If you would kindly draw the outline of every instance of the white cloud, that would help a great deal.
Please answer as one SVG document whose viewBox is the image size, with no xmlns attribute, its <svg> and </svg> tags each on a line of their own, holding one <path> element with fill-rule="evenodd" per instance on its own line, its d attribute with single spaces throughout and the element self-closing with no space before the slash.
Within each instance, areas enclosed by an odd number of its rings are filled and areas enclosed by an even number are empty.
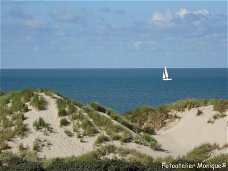
<svg viewBox="0 0 228 171">
<path fill-rule="evenodd" d="M 163 13 L 156 11 L 155 11 L 149 19 L 148 22 L 149 25 L 154 26 L 158 26 L 162 28 L 167 28 L 172 27 L 180 23 L 184 23 L 182 22 L 185 21 L 197 26 L 201 24 L 201 19 L 206 16 L 209 15 L 209 11 L 205 9 L 191 10 L 184 8 L 182 8 L 177 11 L 178 12 L 173 12 L 167 11 Z"/>
<path fill-rule="evenodd" d="M 184 8 L 180 9 L 177 13 L 176 11 L 176 15 L 180 17 L 180 18 L 184 18 L 186 15 L 190 13 L 191 12 L 187 9 Z"/>
<path fill-rule="evenodd" d="M 163 14 L 159 12 L 155 11 L 152 15 L 152 16 L 148 21 L 149 24 L 161 26 L 170 26 L 172 25 L 171 21 L 173 18 L 173 14 L 171 12 L 167 11 L 167 12 Z"/>
<path fill-rule="evenodd" d="M 185 8 L 181 8 L 177 13 L 176 11 L 176 15 L 181 18 L 187 17 L 186 16 L 191 14 L 196 15 L 203 15 L 204 16 L 209 15 L 209 11 L 205 9 L 201 9 L 195 10 L 192 11 Z"/>
<path fill-rule="evenodd" d="M 204 9 L 198 9 L 200 10 L 193 11 L 193 14 L 198 15 L 206 15 L 204 16 L 208 15 L 209 15 L 209 14 L 208 10 Z"/>
</svg>

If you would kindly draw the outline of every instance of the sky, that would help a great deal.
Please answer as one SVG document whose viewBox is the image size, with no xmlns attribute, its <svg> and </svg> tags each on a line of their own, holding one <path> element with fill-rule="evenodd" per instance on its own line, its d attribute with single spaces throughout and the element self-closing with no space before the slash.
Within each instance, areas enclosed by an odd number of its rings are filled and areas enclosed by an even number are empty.
<svg viewBox="0 0 228 171">
<path fill-rule="evenodd" d="M 165 64 L 170 68 L 222 68 L 227 67 L 227 1 L 221 1 L 154 1 L 52 1 L 24 1 L 2 0 L 1 3 L 1 68 L 162 68 Z"/>
</svg>

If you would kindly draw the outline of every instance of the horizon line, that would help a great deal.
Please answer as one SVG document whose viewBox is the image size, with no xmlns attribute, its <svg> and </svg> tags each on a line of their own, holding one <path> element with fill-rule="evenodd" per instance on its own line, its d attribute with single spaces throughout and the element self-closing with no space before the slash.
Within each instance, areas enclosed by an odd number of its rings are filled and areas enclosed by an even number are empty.
<svg viewBox="0 0 228 171">
<path fill-rule="evenodd" d="M 52 69 L 161 69 L 165 67 L 165 66 L 163 67 L 155 67 L 151 68 L 147 67 L 136 67 L 126 68 L 118 67 L 108 68 L 98 67 L 100 68 L 96 67 L 95 67 L 88 68 L 90 67 L 86 68 L 88 67 L 79 68 L 81 67 L 77 68 L 0 68 L 0 70 L 16 70 L 14 69 L 20 70 L 24 70 L 28 69 L 32 70 L 35 69 L 33 70 Z M 203 68 L 199 67 L 184 67 L 186 68 L 180 67 L 168 67 L 166 68 L 173 69 L 228 69 L 228 67 L 201 67 Z"/>
</svg>

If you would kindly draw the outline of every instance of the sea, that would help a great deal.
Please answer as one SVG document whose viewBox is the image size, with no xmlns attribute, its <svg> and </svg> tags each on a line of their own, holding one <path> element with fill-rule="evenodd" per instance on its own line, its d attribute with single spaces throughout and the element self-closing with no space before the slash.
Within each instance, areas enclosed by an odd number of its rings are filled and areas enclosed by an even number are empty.
<svg viewBox="0 0 228 171">
<path fill-rule="evenodd" d="M 1 69 L 0 80 L 0 87 L 2 91 L 7 92 L 14 90 L 21 90 L 25 88 L 48 88 L 56 91 L 63 95 L 79 101 L 85 104 L 95 101 L 113 109 L 120 113 L 120 114 L 136 108 L 143 105 L 149 105 L 153 107 L 157 107 L 163 104 L 174 102 L 181 99 L 192 98 L 198 98 L 203 99 L 205 98 L 228 99 L 228 68 L 200 69 L 178 69 L 172 68 L 168 69 L 169 75 L 174 79 L 171 81 L 163 81 L 162 76 L 163 68 L 157 69 L 155 69 Z"/>
</svg>

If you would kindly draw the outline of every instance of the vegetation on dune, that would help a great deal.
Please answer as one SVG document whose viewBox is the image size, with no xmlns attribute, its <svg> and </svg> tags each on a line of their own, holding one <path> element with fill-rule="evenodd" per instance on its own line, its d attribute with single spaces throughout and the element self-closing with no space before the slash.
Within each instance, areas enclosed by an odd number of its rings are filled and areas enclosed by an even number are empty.
<svg viewBox="0 0 228 171">
<path fill-rule="evenodd" d="M 163 107 L 158 108 L 157 110 L 152 108 L 148 106 L 143 106 L 131 111 L 130 111 L 124 114 L 124 117 L 128 120 L 136 125 L 140 130 L 140 131 L 148 133 L 154 133 L 154 127 L 155 129 L 159 129 L 162 127 L 166 124 L 166 120 L 173 117 L 174 116 L 168 115 L 168 113 L 167 108 Z"/>
<path fill-rule="evenodd" d="M 211 117 L 213 118 L 211 118 L 206 122 L 212 124 L 217 120 L 221 118 L 223 118 L 227 116 L 225 113 L 216 113 L 216 114 Z"/>
<path fill-rule="evenodd" d="M 109 137 L 103 134 L 99 135 L 94 143 L 94 145 L 99 145 L 110 140 Z"/>
<path fill-rule="evenodd" d="M 180 118 L 176 115 L 170 114 L 170 112 L 182 112 L 185 110 L 189 110 L 193 108 L 201 107 L 205 106 L 212 105 L 214 110 L 219 112 L 219 115 L 214 116 L 216 119 L 212 120 L 212 119 L 207 122 L 211 123 L 215 123 L 214 122 L 217 118 L 219 118 L 227 116 L 223 113 L 228 109 L 228 100 L 217 99 L 213 99 L 209 100 L 205 99 L 201 100 L 202 99 L 184 99 L 186 100 L 181 100 L 171 104 L 163 105 L 157 108 L 153 108 L 149 106 L 143 106 L 139 107 L 134 110 L 124 113 L 124 118 L 125 118 L 132 123 L 138 128 L 140 129 L 140 131 L 152 134 L 153 133 L 153 129 L 158 130 L 163 127 L 169 122 L 176 119 Z M 198 110 L 196 115 L 198 116 L 202 114 L 202 110 Z"/>
<path fill-rule="evenodd" d="M 60 126 L 63 127 L 61 126 L 66 126 L 70 124 L 70 123 L 66 118 L 62 118 L 60 121 Z"/>
<path fill-rule="evenodd" d="M 84 136 L 92 136 L 97 133 L 98 133 L 98 131 L 93 124 L 88 118 L 89 117 L 83 116 L 85 115 L 81 112 L 83 111 L 78 111 L 78 112 L 73 114 L 70 118 L 73 124 L 73 131 L 78 133 L 79 137 Z"/>
<path fill-rule="evenodd" d="M 91 107 L 87 107 L 83 110 L 85 110 L 90 118 L 93 119 L 94 124 L 106 133 L 110 140 L 121 140 L 122 142 L 126 142 L 131 141 L 133 137 L 132 138 L 132 133 L 130 133 L 127 129 L 120 125 L 116 124 L 113 123 L 112 119 L 107 116 L 105 116 L 99 113 L 92 108 Z"/>
<path fill-rule="evenodd" d="M 211 152 L 217 149 L 219 149 L 219 146 L 216 144 L 211 145 L 211 144 L 206 143 L 204 144 L 203 144 L 198 147 L 196 147 L 191 151 L 181 158 L 183 159 L 191 161 L 201 161 L 201 162 L 207 159 L 211 156 Z"/>
<path fill-rule="evenodd" d="M 134 125 L 122 117 L 116 112 L 113 110 L 109 108 L 107 108 L 103 106 L 97 102 L 92 102 L 89 106 L 96 111 L 99 112 L 107 114 L 111 118 L 116 121 L 119 122 L 119 123 L 133 131 L 137 132 L 137 128 L 134 127 Z"/>
<path fill-rule="evenodd" d="M 0 170 L 10 171 L 23 169 L 21 170 L 51 171 L 66 170 L 70 171 L 79 170 L 95 170 L 99 171 L 106 170 L 149 170 L 147 171 L 156 170 L 166 170 L 160 166 L 162 162 L 173 164 L 187 164 L 185 163 L 197 164 L 198 162 L 202 162 L 206 164 L 211 163 L 219 163 L 224 162 L 228 163 L 228 158 L 227 154 L 223 154 L 211 157 L 212 151 L 219 148 L 215 143 L 214 145 L 208 144 L 203 144 L 200 146 L 195 148 L 190 152 L 183 156 L 176 158 L 171 157 L 159 158 L 154 158 L 150 156 L 140 153 L 133 149 L 127 149 L 110 144 L 101 146 L 92 151 L 77 157 L 59 158 L 52 159 L 39 161 L 31 153 L 31 157 L 26 156 L 16 157 L 15 155 L 11 155 L 5 158 L 2 165 L 0 165 Z M 40 146 L 41 145 L 37 144 L 33 147 L 38 151 L 40 150 Z M 110 155 L 113 157 L 110 160 Z M 29 155 L 28 153 L 25 154 Z"/>
<path fill-rule="evenodd" d="M 91 104 L 90 102 L 90 107 L 99 112 L 106 113 L 106 108 L 97 102 L 92 102 Z"/>
<path fill-rule="evenodd" d="M 52 129 L 50 125 L 51 124 L 46 123 L 42 117 L 39 117 L 39 119 L 35 121 L 34 120 L 33 126 L 36 130 L 40 130 L 44 129 L 48 131 L 52 131 Z"/>
<path fill-rule="evenodd" d="M 221 113 L 226 112 L 224 111 L 228 110 L 228 100 L 218 99 L 186 99 L 184 100 L 180 100 L 172 104 L 168 105 L 167 105 L 170 110 L 181 111 L 183 111 L 187 109 L 189 110 L 193 108 L 201 107 L 205 106 L 212 105 L 215 111 L 217 111 Z"/>
<path fill-rule="evenodd" d="M 81 108 L 82 107 L 84 106 L 80 103 L 74 100 L 72 100 L 66 97 L 60 97 L 62 98 L 58 98 L 56 102 L 56 103 L 58 110 L 58 114 L 60 117 L 74 114 L 76 111 L 77 113 L 77 107 Z"/>
<path fill-rule="evenodd" d="M 11 92 L 7 94 L 0 96 L 0 152 L 8 148 L 7 142 L 16 136 L 24 136 L 28 128 L 27 127 L 23 122 L 26 119 L 23 113 L 28 111 L 28 107 L 26 103 L 29 102 L 34 95 L 34 93 L 32 89 L 26 89 L 20 92 Z"/>
<path fill-rule="evenodd" d="M 198 108 L 196 115 L 197 116 L 199 116 L 203 114 L 203 111 L 199 109 Z"/>
<path fill-rule="evenodd" d="M 4 92 L 0 90 L 0 96 L 2 96 L 6 94 Z"/>
<path fill-rule="evenodd" d="M 161 148 L 160 144 L 153 138 L 148 134 L 146 133 L 141 134 L 143 135 L 138 135 L 135 140 L 134 142 L 138 144 L 139 144 L 143 145 L 148 146 L 153 149 L 156 150 L 160 150 Z"/>
<path fill-rule="evenodd" d="M 30 103 L 35 109 L 40 110 L 45 110 L 46 108 L 47 102 L 43 97 L 38 95 L 39 94 L 35 94 L 31 102 Z"/>
</svg>

